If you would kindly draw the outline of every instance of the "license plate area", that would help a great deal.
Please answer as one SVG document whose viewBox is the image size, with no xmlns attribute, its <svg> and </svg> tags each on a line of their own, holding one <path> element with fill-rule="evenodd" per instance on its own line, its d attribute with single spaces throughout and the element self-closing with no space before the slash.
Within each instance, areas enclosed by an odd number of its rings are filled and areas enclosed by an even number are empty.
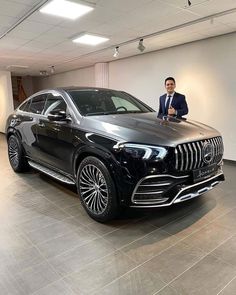
<svg viewBox="0 0 236 295">
<path fill-rule="evenodd" d="M 214 164 L 207 166 L 196 169 L 192 171 L 193 178 L 193 182 L 195 183 L 203 180 L 208 178 L 212 176 L 217 172 L 218 168 L 219 167 L 215 164 Z"/>
</svg>

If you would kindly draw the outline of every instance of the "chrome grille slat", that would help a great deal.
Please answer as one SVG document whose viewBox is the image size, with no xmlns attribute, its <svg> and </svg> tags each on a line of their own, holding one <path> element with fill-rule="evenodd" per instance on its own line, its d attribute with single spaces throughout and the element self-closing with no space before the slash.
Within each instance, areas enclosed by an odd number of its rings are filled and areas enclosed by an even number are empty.
<svg viewBox="0 0 236 295">
<path fill-rule="evenodd" d="M 197 151 L 196 144 L 195 142 L 191 143 L 193 144 L 193 146 L 195 153 L 195 161 L 194 168 L 195 170 L 198 162 L 198 155 Z"/>
<path fill-rule="evenodd" d="M 186 154 L 185 157 L 186 155 L 186 159 L 185 170 L 188 170 L 189 158 L 188 151 L 186 145 L 187 144 L 183 144 L 183 147 Z"/>
<path fill-rule="evenodd" d="M 175 168 L 177 171 L 178 167 L 178 149 L 175 149 L 175 157 L 176 163 Z"/>
<path fill-rule="evenodd" d="M 201 163 L 202 156 L 201 153 L 201 146 L 199 142 L 196 143 L 199 151 L 199 161 L 197 167 L 198 169 L 200 167 Z"/>
<path fill-rule="evenodd" d="M 181 155 L 181 165 L 180 169 L 182 172 L 184 163 L 183 154 L 183 150 L 181 146 L 179 144 L 179 148 Z"/>
<path fill-rule="evenodd" d="M 214 161 L 218 161 L 219 155 L 220 154 L 219 151 L 219 146 L 220 144 L 219 139 L 215 138 L 213 139 L 214 145 L 214 149 L 215 153 L 214 157 Z"/>
<path fill-rule="evenodd" d="M 191 147 L 191 146 L 190 142 L 188 145 L 190 152 L 190 156 L 191 160 L 189 169 L 192 170 L 193 168 L 193 158 L 194 156 L 193 151 Z"/>
<path fill-rule="evenodd" d="M 202 151 L 205 144 L 208 143 L 212 144 L 213 148 L 213 155 L 212 159 L 208 164 L 218 163 L 222 160 L 223 156 L 223 143 L 222 139 L 219 135 L 218 137 L 210 138 L 198 141 L 180 144 L 175 148 L 175 169 L 179 171 L 187 171 L 195 169 L 200 168 L 207 165 L 203 160 L 202 156 Z"/>
</svg>

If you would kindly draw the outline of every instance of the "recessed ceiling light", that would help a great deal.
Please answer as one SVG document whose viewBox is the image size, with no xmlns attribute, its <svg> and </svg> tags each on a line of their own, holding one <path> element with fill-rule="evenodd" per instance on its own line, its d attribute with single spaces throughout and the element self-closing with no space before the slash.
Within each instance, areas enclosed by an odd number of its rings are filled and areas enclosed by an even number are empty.
<svg viewBox="0 0 236 295">
<path fill-rule="evenodd" d="M 26 65 L 25 65 L 9 65 L 5 68 L 7 69 L 14 68 L 19 68 L 26 69 L 30 67 Z"/>
<path fill-rule="evenodd" d="M 82 35 L 77 38 L 73 40 L 73 42 L 78 43 L 89 45 L 97 45 L 104 42 L 108 41 L 110 39 L 103 37 L 90 34 L 84 34 Z"/>
<path fill-rule="evenodd" d="M 65 0 L 53 0 L 40 9 L 40 12 L 48 14 L 50 14 L 67 18 L 74 20 L 83 15 L 89 12 L 94 9 L 93 7 L 73 2 Z"/>
</svg>

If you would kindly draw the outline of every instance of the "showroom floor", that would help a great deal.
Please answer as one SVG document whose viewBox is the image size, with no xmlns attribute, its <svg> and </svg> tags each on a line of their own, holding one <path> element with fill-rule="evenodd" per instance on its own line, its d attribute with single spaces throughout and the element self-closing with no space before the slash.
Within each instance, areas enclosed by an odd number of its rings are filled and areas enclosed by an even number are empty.
<svg viewBox="0 0 236 295">
<path fill-rule="evenodd" d="M 0 133 L 0 290 L 0 295 L 30 294 L 41 295 L 104 294 L 115 295 L 138 294 L 142 295 L 149 294 L 167 295 L 182 294 L 207 294 L 236 295 L 236 165 L 225 164 L 224 169 L 227 180 L 212 191 L 199 198 L 171 208 L 140 212 L 125 212 L 120 219 L 106 224 L 99 224 L 90 219 L 82 209 L 74 189 L 63 186 L 47 177 L 33 171 L 26 174 L 14 174 L 8 163 L 5 137 Z"/>
</svg>

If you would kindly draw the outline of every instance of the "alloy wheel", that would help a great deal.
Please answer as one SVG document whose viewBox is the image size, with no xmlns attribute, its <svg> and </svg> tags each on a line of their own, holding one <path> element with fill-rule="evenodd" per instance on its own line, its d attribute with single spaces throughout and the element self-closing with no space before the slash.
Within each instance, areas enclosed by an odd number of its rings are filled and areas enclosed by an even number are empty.
<svg viewBox="0 0 236 295">
<path fill-rule="evenodd" d="M 86 164 L 81 171 L 79 179 L 79 186 L 82 198 L 87 207 L 92 213 L 99 214 L 103 213 L 105 211 L 108 204 L 108 187 L 104 176 L 100 169 L 94 165 L 90 164 Z"/>
<path fill-rule="evenodd" d="M 16 168 L 18 167 L 19 163 L 19 148 L 16 140 L 12 137 L 11 137 L 9 141 L 8 148 L 9 159 L 12 166 Z"/>
</svg>

